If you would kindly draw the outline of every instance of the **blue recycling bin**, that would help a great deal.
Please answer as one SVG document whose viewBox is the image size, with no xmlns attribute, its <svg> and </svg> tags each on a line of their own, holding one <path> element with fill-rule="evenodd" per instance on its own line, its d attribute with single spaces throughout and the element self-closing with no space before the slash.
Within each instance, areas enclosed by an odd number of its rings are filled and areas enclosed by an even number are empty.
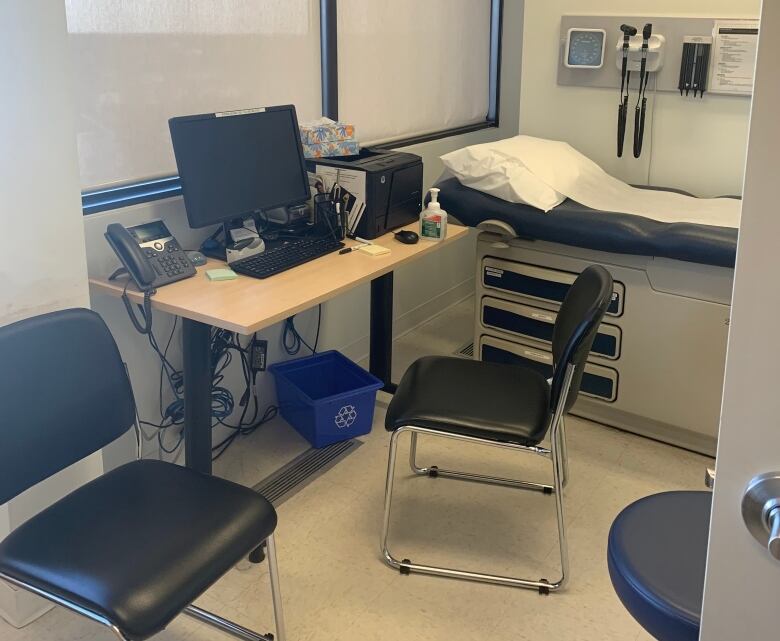
<svg viewBox="0 0 780 641">
<path fill-rule="evenodd" d="M 280 413 L 294 428 L 316 448 L 322 448 L 333 443 L 369 433 L 372 426 L 376 393 L 383 385 L 382 381 L 364 370 L 338 351 L 333 350 L 272 365 L 268 368 L 274 376 Z"/>
</svg>

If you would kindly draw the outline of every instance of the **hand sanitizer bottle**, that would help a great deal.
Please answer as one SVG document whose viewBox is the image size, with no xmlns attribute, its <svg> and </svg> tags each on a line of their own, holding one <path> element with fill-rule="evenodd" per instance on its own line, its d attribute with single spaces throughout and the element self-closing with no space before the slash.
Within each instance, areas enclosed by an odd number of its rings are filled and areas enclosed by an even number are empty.
<svg viewBox="0 0 780 641">
<path fill-rule="evenodd" d="M 425 239 L 436 241 L 440 241 L 447 237 L 447 212 L 442 209 L 437 197 L 441 189 L 435 188 L 429 190 L 430 196 L 430 200 L 426 209 L 421 212 L 420 219 L 420 236 Z"/>
</svg>

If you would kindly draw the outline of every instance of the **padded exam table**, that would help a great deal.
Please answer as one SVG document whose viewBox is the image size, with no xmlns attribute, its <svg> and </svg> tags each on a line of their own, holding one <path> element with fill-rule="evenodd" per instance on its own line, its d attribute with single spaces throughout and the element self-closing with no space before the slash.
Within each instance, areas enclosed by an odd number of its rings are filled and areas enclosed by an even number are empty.
<svg viewBox="0 0 780 641">
<path fill-rule="evenodd" d="M 550 338 L 556 312 L 574 276 L 593 263 L 606 265 L 615 280 L 614 309 L 609 309 L 586 367 L 583 392 L 572 412 L 578 416 L 708 455 L 715 453 L 738 232 L 736 228 L 681 222 L 661 222 L 637 215 L 594 210 L 568 199 L 547 213 L 527 205 L 510 203 L 462 185 L 455 177 L 439 180 L 441 206 L 462 223 L 481 229 L 476 245 L 476 311 L 474 323 L 474 353 L 478 359 L 523 364 L 547 373 L 552 369 Z"/>
<path fill-rule="evenodd" d="M 197 269 L 196 276 L 161 287 L 151 299 L 153 309 L 182 317 L 185 427 L 185 458 L 187 467 L 206 473 L 212 471 L 210 331 L 213 325 L 247 336 L 369 281 L 371 285 L 370 321 L 370 372 L 384 382 L 383 390 L 393 394 L 395 387 L 391 380 L 393 304 L 393 270 L 468 235 L 468 227 L 449 225 L 446 239 L 439 242 L 424 242 L 408 245 L 395 241 L 392 233 L 376 238 L 375 243 L 392 249 L 388 255 L 372 256 L 359 252 L 344 254 L 332 253 L 263 280 L 240 275 L 236 280 L 209 282 L 205 275 L 205 270 L 225 266 L 224 262 L 212 260 Z M 101 278 L 90 278 L 91 291 L 119 298 L 126 283 Z M 134 303 L 143 303 L 143 295 L 132 285 L 127 288 L 127 294 Z M 416 229 L 416 223 L 405 228 Z M 347 239 L 348 246 L 356 243 Z"/>
<path fill-rule="evenodd" d="M 465 225 L 476 227 L 488 220 L 498 220 L 510 226 L 520 238 L 532 239 L 614 253 L 661 257 L 723 267 L 734 268 L 738 230 L 734 228 L 688 223 L 666 223 L 635 215 L 595 210 L 568 199 L 546 214 L 529 205 L 511 203 L 462 185 L 455 177 L 438 180 L 436 187 L 441 189 L 439 200 L 446 211 Z"/>
</svg>

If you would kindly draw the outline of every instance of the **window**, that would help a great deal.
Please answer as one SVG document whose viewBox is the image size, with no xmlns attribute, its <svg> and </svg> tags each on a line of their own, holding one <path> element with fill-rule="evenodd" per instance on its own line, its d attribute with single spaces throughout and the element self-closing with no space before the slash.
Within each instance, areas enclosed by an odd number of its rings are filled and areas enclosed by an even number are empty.
<svg viewBox="0 0 780 641">
<path fill-rule="evenodd" d="M 166 120 L 173 116 L 220 111 L 276 104 L 295 103 L 300 119 L 313 119 L 321 114 L 319 12 L 317 0 L 132 0 L 66 0 L 68 27 L 71 36 L 78 101 L 78 144 L 83 189 L 139 181 L 177 174 Z"/>
<path fill-rule="evenodd" d="M 491 2 L 487 0 L 395 0 L 391 1 L 338 0 L 338 40 L 339 118 L 354 123 L 361 143 L 417 136 L 447 129 L 486 122 L 488 118 L 491 56 Z"/>
<path fill-rule="evenodd" d="M 501 0 L 65 0 L 78 100 L 78 144 L 85 214 L 176 195 L 181 193 L 167 125 L 169 117 L 278 104 L 296 104 L 299 120 L 310 120 L 324 113 L 355 123 L 361 144 L 442 137 L 460 128 L 479 128 L 497 125 L 498 113 L 501 13 Z"/>
</svg>

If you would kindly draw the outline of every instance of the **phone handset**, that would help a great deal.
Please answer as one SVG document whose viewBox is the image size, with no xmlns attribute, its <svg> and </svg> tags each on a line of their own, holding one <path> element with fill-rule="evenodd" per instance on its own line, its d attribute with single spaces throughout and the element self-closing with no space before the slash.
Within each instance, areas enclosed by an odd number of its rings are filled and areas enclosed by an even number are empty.
<svg viewBox="0 0 780 641">
<path fill-rule="evenodd" d="M 122 299 L 132 322 L 138 332 L 145 334 L 150 333 L 152 328 L 151 295 L 155 293 L 154 282 L 156 278 L 156 273 L 151 263 L 138 244 L 125 227 L 118 223 L 113 223 L 108 225 L 105 235 L 106 239 L 120 260 L 124 268 L 140 290 L 144 293 L 143 305 L 138 306 L 143 322 L 139 321 L 132 309 L 132 305 L 125 290 L 122 295 Z M 112 275 L 112 280 L 123 270 L 119 270 Z"/>
</svg>

